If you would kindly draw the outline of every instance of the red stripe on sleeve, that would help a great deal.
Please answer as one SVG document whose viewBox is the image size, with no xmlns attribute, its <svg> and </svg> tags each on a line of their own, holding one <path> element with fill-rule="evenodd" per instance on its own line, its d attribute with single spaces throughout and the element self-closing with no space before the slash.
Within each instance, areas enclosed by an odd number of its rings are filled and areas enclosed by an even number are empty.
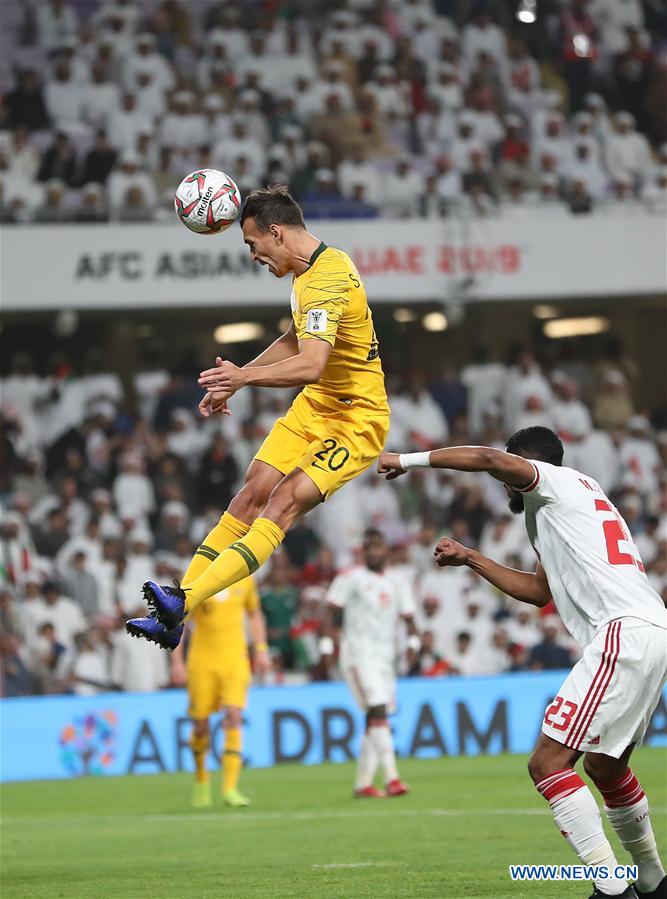
<svg viewBox="0 0 667 899">
<path fill-rule="evenodd" d="M 531 460 L 530 464 L 532 467 L 535 474 L 533 481 L 526 487 L 522 488 L 516 488 L 518 492 L 525 493 L 529 492 L 535 489 L 539 483 L 540 477 L 540 473 L 538 469 Z"/>
</svg>

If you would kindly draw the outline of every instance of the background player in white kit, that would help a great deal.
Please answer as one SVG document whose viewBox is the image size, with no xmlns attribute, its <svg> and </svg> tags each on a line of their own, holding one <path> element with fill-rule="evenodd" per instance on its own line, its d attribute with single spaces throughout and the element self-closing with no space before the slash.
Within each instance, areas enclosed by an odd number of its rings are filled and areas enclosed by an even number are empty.
<svg viewBox="0 0 667 899">
<path fill-rule="evenodd" d="M 667 609 L 646 578 L 640 556 L 623 519 L 594 480 L 574 470 L 562 467 L 563 447 L 558 435 L 544 427 L 531 427 L 512 435 L 505 452 L 485 447 L 455 447 L 407 455 L 383 453 L 378 470 L 390 479 L 415 466 L 487 472 L 507 485 L 512 512 L 525 511 L 526 530 L 539 560 L 534 574 L 506 568 L 446 537 L 439 542 L 434 553 L 440 565 L 467 565 L 505 593 L 530 604 L 543 607 L 553 598 L 565 625 L 584 651 L 552 703 L 546 710 L 541 733 L 528 765 L 538 791 L 547 799 L 561 833 L 585 864 L 614 867 L 617 863 L 603 829 L 598 807 L 588 787 L 572 768 L 584 753 L 584 768 L 604 798 L 607 817 L 638 869 L 636 891 L 623 880 L 606 879 L 596 882 L 593 896 L 667 896 L 667 879 L 657 851 L 644 792 L 628 764 L 632 749 L 641 742 L 667 677 Z"/>
<path fill-rule="evenodd" d="M 382 534 L 375 530 L 367 530 L 363 545 L 363 564 L 343 572 L 334 579 L 327 595 L 327 609 L 320 646 L 323 664 L 327 667 L 331 664 L 334 649 L 333 632 L 333 619 L 337 609 L 343 609 L 343 633 L 340 650 L 340 669 L 358 704 L 366 715 L 366 728 L 358 761 L 355 785 L 355 797 L 375 798 L 405 795 L 409 788 L 399 779 L 388 715 L 395 711 L 395 660 L 399 621 L 403 618 L 408 628 L 408 651 L 418 652 L 420 644 L 414 620 L 415 609 L 408 584 L 400 575 L 387 569 L 389 548 Z M 383 791 L 373 785 L 378 766 L 382 766 L 386 786 Z"/>
</svg>

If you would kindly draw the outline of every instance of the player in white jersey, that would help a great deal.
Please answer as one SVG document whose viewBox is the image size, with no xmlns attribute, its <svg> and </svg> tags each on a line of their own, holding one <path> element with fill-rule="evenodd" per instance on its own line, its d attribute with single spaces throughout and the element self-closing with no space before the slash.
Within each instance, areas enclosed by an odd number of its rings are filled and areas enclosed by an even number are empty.
<svg viewBox="0 0 667 899">
<path fill-rule="evenodd" d="M 507 594 L 540 608 L 553 600 L 567 628 L 584 651 L 546 711 L 541 733 L 528 765 L 538 791 L 549 801 L 557 826 L 584 863 L 614 869 L 617 862 L 604 832 L 597 805 L 589 789 L 573 768 L 583 753 L 585 770 L 603 796 L 608 819 L 639 870 L 634 888 L 624 880 L 612 878 L 596 881 L 593 896 L 667 896 L 667 878 L 657 852 L 645 794 L 628 764 L 630 754 L 643 738 L 667 677 L 667 609 L 647 580 L 641 559 L 625 522 L 594 480 L 572 469 L 562 467 L 563 447 L 558 435 L 545 427 L 530 427 L 515 433 L 508 442 L 506 452 L 486 447 L 455 447 L 407 455 L 383 453 L 378 470 L 391 479 L 416 466 L 486 472 L 505 483 L 513 513 L 525 512 L 526 529 L 539 561 L 533 574 L 504 567 L 446 537 L 439 542 L 434 553 L 440 565 L 466 565 Z"/>
<path fill-rule="evenodd" d="M 408 582 L 398 574 L 387 568 L 389 549 L 381 533 L 375 530 L 367 530 L 363 545 L 364 564 L 343 572 L 334 579 L 327 594 L 327 611 L 322 631 L 321 646 L 323 665 L 328 668 L 331 663 L 334 649 L 334 617 L 339 610 L 343 610 L 343 627 L 339 658 L 341 673 L 359 706 L 366 713 L 366 728 L 358 761 L 354 796 L 367 798 L 405 795 L 409 788 L 399 779 L 388 715 L 395 711 L 395 659 L 399 620 L 404 620 L 407 626 L 409 651 L 418 652 L 420 644 L 414 620 L 415 609 Z M 375 773 L 380 765 L 383 771 L 386 789 L 380 790 L 374 786 Z"/>
</svg>

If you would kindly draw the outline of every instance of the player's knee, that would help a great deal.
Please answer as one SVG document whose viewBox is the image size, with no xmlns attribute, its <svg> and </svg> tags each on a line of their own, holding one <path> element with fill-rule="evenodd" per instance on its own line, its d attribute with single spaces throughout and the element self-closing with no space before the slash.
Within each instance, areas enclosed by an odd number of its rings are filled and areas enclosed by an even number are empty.
<svg viewBox="0 0 667 899">
<path fill-rule="evenodd" d="M 534 783 L 538 783 L 557 772 L 573 768 L 580 754 L 541 733 L 528 762 L 528 771 Z"/>
<path fill-rule="evenodd" d="M 209 726 L 209 722 L 207 718 L 203 719 L 198 719 L 194 721 L 193 728 L 193 732 L 194 736 L 201 739 L 208 736 L 210 731 Z"/>
<path fill-rule="evenodd" d="M 224 724 L 224 728 L 233 728 L 235 729 L 240 727 L 242 723 L 242 712 L 240 708 L 232 706 L 228 706 L 225 711 Z"/>
<path fill-rule="evenodd" d="M 530 757 L 527 763 L 527 767 L 529 775 L 533 782 L 536 783 L 543 779 L 542 773 L 543 767 L 541 762 L 537 753 L 534 752 Z"/>
<path fill-rule="evenodd" d="M 378 705 L 372 707 L 367 710 L 366 719 L 367 726 L 372 726 L 378 722 L 386 720 L 387 714 L 386 705 Z"/>
<path fill-rule="evenodd" d="M 534 750 L 529 759 L 527 765 L 529 774 L 534 784 L 538 783 L 558 770 L 558 765 L 539 747 Z"/>
<path fill-rule="evenodd" d="M 297 502 L 292 489 L 287 489 L 281 484 L 272 491 L 263 514 L 273 521 L 280 522 L 289 517 L 293 517 L 297 510 Z"/>
<path fill-rule="evenodd" d="M 615 780 L 623 774 L 627 767 L 627 764 L 625 760 L 616 759 L 599 753 L 588 753 L 584 755 L 583 766 L 585 773 L 597 784 L 603 784 Z"/>
<path fill-rule="evenodd" d="M 287 528 L 305 513 L 318 504 L 321 498 L 314 484 L 308 479 L 304 480 L 298 477 L 288 477 L 274 488 L 270 495 L 263 515 L 279 524 L 283 529 Z"/>
<path fill-rule="evenodd" d="M 262 483 L 261 477 L 255 475 L 248 478 L 229 506 L 229 511 L 237 518 L 250 524 L 257 518 L 267 502 L 269 491 L 266 485 Z"/>
</svg>

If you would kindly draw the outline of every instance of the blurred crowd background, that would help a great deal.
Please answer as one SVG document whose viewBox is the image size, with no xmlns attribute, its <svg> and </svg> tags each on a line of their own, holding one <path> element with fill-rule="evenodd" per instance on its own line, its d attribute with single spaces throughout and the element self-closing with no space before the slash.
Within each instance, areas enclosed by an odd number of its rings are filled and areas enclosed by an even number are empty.
<svg viewBox="0 0 667 899">
<path fill-rule="evenodd" d="M 148 578 L 167 583 L 183 574 L 193 551 L 233 497 L 256 447 L 291 400 L 290 391 L 243 390 L 231 400 L 232 417 L 206 421 L 196 415 L 200 392 L 193 374 L 187 377 L 158 368 L 137 373 L 128 397 L 117 374 L 105 370 L 101 354 L 90 349 L 75 369 L 63 359 L 46 375 L 27 354 L 16 354 L 2 386 L 2 523 L 0 533 L 2 660 L 5 696 L 70 691 L 89 695 L 105 689 L 150 690 L 169 686 L 168 656 L 153 645 L 126 637 L 123 619 L 145 612 L 140 586 Z M 391 562 L 412 584 L 424 648 L 408 670 L 400 643 L 396 646 L 402 673 L 439 676 L 568 667 L 578 656 L 552 607 L 538 611 L 508 599 L 465 568 L 438 569 L 431 560 L 434 544 L 445 533 L 503 563 L 532 571 L 536 562 L 520 517 L 510 516 L 503 486 L 488 476 L 416 470 L 388 484 L 371 471 L 347 485 L 287 534 L 283 550 L 257 575 L 277 683 L 320 678 L 318 635 L 327 588 L 336 571 L 359 560 L 358 551 L 366 527 L 380 528 L 391 546 Z M 570 356 L 544 364 L 527 349 L 518 347 L 502 362 L 481 345 L 461 371 L 448 365 L 428 377 L 416 367 L 387 380 L 393 417 L 387 448 L 405 451 L 472 442 L 501 447 L 515 429 L 540 423 L 556 429 L 566 444 L 565 462 L 596 478 L 621 511 L 640 549 L 651 584 L 667 601 L 667 404 L 648 410 L 637 396 L 638 363 L 611 340 L 597 359 Z"/>
<path fill-rule="evenodd" d="M 555 214 L 588 213 L 596 207 L 667 208 L 667 8 L 664 0 L 538 0 L 383 0 L 3 0 L 0 72 L 0 219 L 5 222 L 145 222 L 171 216 L 174 188 L 186 172 L 207 166 L 232 172 L 243 193 L 266 183 L 288 183 L 309 218 L 485 216 L 517 212 L 539 203 Z"/>
</svg>

